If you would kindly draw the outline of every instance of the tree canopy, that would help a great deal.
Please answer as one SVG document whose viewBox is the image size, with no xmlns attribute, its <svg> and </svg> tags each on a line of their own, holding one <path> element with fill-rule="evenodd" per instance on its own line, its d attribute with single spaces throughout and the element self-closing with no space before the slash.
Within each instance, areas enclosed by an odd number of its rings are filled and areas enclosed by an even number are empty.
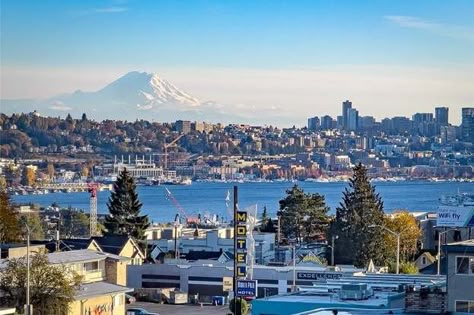
<svg viewBox="0 0 474 315">
<path fill-rule="evenodd" d="M 418 247 L 422 232 L 414 216 L 406 211 L 402 211 L 391 216 L 387 216 L 384 223 L 387 228 L 397 233 L 400 233 L 400 261 L 409 261 L 414 259 L 418 251 Z M 396 249 L 396 238 L 391 233 L 386 233 L 385 236 L 384 241 L 388 248 L 392 249 Z M 395 260 L 396 251 L 392 250 L 387 252 L 387 255 L 393 260 Z"/>
<path fill-rule="evenodd" d="M 45 254 L 39 253 L 31 256 L 30 266 L 30 300 L 34 310 L 35 314 L 43 315 L 58 314 L 67 314 L 71 302 L 73 301 L 76 290 L 80 284 L 81 280 L 80 276 L 62 266 L 53 266 L 48 263 L 48 259 Z M 27 266 L 26 257 L 10 259 L 4 268 L 0 268 L 0 301 L 0 305 L 16 307 L 18 311 L 22 309 L 26 299 L 26 284 Z"/>
<path fill-rule="evenodd" d="M 276 230 L 272 220 L 270 216 L 268 216 L 268 214 L 266 206 L 264 206 L 263 209 L 259 230 L 261 232 L 265 232 L 272 233 L 276 232 Z"/>
<path fill-rule="evenodd" d="M 120 173 L 117 180 L 114 184 L 112 192 L 107 203 L 110 214 L 105 218 L 105 227 L 109 234 L 129 235 L 139 241 L 144 240 L 145 238 L 145 231 L 150 225 L 149 220 L 147 215 L 140 215 L 142 204 L 139 200 L 136 190 L 136 184 L 133 178 L 125 167 Z"/>
<path fill-rule="evenodd" d="M 367 176 L 367 170 L 363 165 L 359 164 L 353 168 L 353 176 L 349 182 L 349 187 L 344 190 L 342 201 L 336 211 L 336 217 L 331 227 L 330 234 L 338 237 L 335 242 L 335 257 L 336 263 L 349 264 L 353 264 L 359 267 L 365 267 L 372 258 L 375 264 L 382 265 L 386 262 L 385 252 L 384 233 L 383 227 L 384 221 L 383 203 L 379 195 L 375 192 L 375 188 L 370 182 Z"/>
<path fill-rule="evenodd" d="M 11 205 L 9 196 L 5 189 L 0 188 L 0 243 L 8 243 L 18 241 L 21 237 L 21 229 L 19 219 L 17 213 L 13 209 Z"/>
<path fill-rule="evenodd" d="M 317 193 L 305 193 L 304 190 L 295 184 L 291 189 L 286 191 L 286 197 L 279 201 L 280 209 L 278 212 L 281 222 L 281 231 L 286 239 L 295 239 L 299 244 L 303 241 L 308 241 L 321 238 L 325 232 L 329 222 L 329 218 L 327 214 L 329 207 L 327 207 L 323 196 Z"/>
</svg>

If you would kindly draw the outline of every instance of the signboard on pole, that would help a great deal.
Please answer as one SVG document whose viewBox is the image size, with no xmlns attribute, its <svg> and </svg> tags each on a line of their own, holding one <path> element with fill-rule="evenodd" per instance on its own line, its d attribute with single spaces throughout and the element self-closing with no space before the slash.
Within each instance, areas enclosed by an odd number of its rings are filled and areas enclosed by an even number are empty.
<svg viewBox="0 0 474 315">
<path fill-rule="evenodd" d="M 237 283 L 237 295 L 243 297 L 256 297 L 257 295 L 257 280 L 238 280 Z"/>
<path fill-rule="evenodd" d="M 223 292 L 229 292 L 233 290 L 233 277 L 223 277 Z"/>
<path fill-rule="evenodd" d="M 474 227 L 474 206 L 441 206 L 438 208 L 437 221 L 437 226 L 446 227 Z"/>
</svg>

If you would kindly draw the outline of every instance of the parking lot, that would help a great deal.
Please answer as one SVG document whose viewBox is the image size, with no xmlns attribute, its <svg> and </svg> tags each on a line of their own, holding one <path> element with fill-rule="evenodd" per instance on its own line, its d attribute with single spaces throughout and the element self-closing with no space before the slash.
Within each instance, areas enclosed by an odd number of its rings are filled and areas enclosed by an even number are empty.
<svg viewBox="0 0 474 315">
<path fill-rule="evenodd" d="M 127 306 L 127 308 L 141 308 L 145 309 L 150 312 L 154 313 L 158 313 L 160 315 L 198 315 L 202 314 L 211 315 L 224 315 L 230 313 L 229 307 L 228 305 L 220 306 L 222 305 L 217 306 L 207 305 L 202 306 L 196 305 L 182 305 L 160 304 L 141 302 L 137 302 Z"/>
</svg>

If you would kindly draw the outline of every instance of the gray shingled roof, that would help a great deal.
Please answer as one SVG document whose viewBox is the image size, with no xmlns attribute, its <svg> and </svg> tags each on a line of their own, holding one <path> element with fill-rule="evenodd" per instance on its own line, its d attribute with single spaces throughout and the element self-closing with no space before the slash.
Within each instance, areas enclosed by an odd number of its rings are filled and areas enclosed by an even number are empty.
<svg viewBox="0 0 474 315">
<path fill-rule="evenodd" d="M 80 287 L 76 292 L 75 299 L 77 300 L 97 296 L 107 295 L 115 293 L 122 293 L 129 292 L 133 291 L 133 289 L 105 282 L 94 282 L 92 283 L 84 284 L 80 286 Z"/>
<path fill-rule="evenodd" d="M 129 260 L 129 258 L 101 252 L 89 250 L 85 249 L 86 250 L 77 250 L 62 252 L 57 252 L 51 253 L 47 255 L 48 257 L 49 263 L 54 264 L 65 264 L 79 262 L 84 262 L 102 260 L 108 258 L 119 260 Z"/>
</svg>

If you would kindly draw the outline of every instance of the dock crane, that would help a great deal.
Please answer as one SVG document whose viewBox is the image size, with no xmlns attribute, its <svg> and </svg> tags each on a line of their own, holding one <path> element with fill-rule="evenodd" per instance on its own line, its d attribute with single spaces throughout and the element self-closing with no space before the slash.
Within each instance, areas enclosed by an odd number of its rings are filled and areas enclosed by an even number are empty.
<svg viewBox="0 0 474 315">
<path fill-rule="evenodd" d="M 177 146 L 176 145 L 176 142 L 182 138 L 185 134 L 181 134 L 175 139 L 171 142 L 167 144 L 166 142 L 163 147 L 164 149 L 164 170 L 167 170 L 168 168 L 168 148 Z"/>
<path fill-rule="evenodd" d="M 88 191 L 90 194 L 90 237 L 96 236 L 97 232 L 97 192 L 99 188 L 99 184 L 97 183 L 87 183 L 87 187 Z"/>
<path fill-rule="evenodd" d="M 179 213 L 175 219 L 175 220 L 180 217 L 184 218 L 186 221 L 186 223 L 193 223 L 197 224 L 198 222 L 198 218 L 196 218 L 188 217 L 184 209 L 183 208 L 176 199 L 168 188 L 165 187 L 166 195 L 168 199 L 172 201 L 176 208 L 178 209 Z"/>
</svg>

